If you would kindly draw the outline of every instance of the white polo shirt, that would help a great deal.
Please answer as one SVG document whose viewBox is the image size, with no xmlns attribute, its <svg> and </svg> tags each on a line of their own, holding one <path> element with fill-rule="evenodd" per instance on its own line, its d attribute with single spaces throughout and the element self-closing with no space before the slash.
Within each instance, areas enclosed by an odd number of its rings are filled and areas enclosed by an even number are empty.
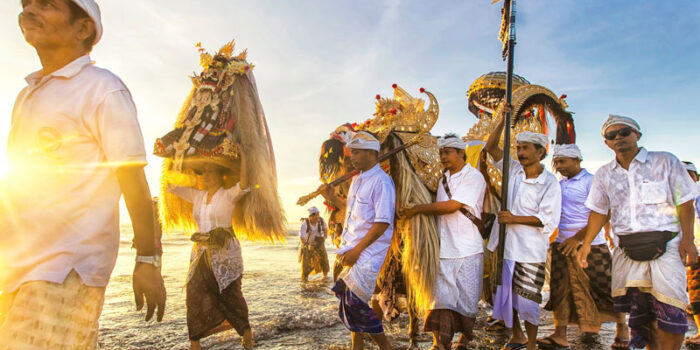
<svg viewBox="0 0 700 350">
<path fill-rule="evenodd" d="M 137 119 L 137 112 L 129 91 L 120 79 L 109 71 L 94 66 L 87 54 L 45 77 L 38 72 L 27 76 L 28 86 L 21 91 L 16 101 L 12 116 L 12 123 L 8 140 L 7 157 L 11 164 L 11 173 L 2 186 L 4 200 L 0 221 L 3 231 L 0 240 L 0 291 L 13 292 L 24 282 L 38 280 L 62 283 L 73 268 L 87 286 L 106 286 L 116 261 L 119 244 L 119 215 L 118 204 L 121 193 L 115 170 L 124 163 L 146 165 L 146 156 L 142 134 Z"/>
<path fill-rule="evenodd" d="M 509 211 L 516 216 L 533 216 L 538 218 L 544 227 L 538 227 L 519 224 L 506 224 L 506 237 L 504 259 L 527 263 L 542 263 L 546 262 L 550 236 L 558 226 L 560 219 L 562 198 L 560 186 L 556 177 L 544 168 L 541 174 L 536 178 L 526 178 L 524 169 L 518 161 L 511 159 L 508 193 Z M 496 220 L 488 246 L 489 251 L 495 251 L 498 243 L 499 235 L 498 219 Z M 502 160 L 495 165 L 502 169 Z"/>
<path fill-rule="evenodd" d="M 452 213 L 438 216 L 440 236 L 440 259 L 452 259 L 461 258 L 476 254 L 483 253 L 483 240 L 475 224 L 460 211 L 456 211 Z M 486 187 L 486 183 L 481 173 L 467 163 L 462 169 L 454 174 L 450 174 L 449 170 L 445 171 L 448 185 L 452 195 L 451 199 L 461 203 L 463 207 L 480 219 Z M 436 202 L 444 202 L 449 200 L 441 179 L 437 191 Z"/>
</svg>

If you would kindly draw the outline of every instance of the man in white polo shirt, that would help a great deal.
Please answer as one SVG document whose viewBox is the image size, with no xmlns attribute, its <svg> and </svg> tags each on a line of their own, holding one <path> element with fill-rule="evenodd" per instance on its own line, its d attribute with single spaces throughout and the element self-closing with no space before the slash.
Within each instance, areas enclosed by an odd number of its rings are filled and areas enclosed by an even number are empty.
<svg viewBox="0 0 700 350">
<path fill-rule="evenodd" d="M 541 292 L 545 279 L 545 266 L 549 241 L 549 237 L 558 226 L 561 213 L 561 189 L 555 176 L 545 169 L 541 162 L 546 157 L 548 138 L 544 134 L 525 131 L 517 134 L 517 161 L 511 160 L 508 188 L 508 211 L 500 211 L 487 247 L 491 251 L 495 251 L 499 244 L 498 223 L 506 224 L 502 277 L 502 283 L 497 288 L 494 298 L 493 319 L 504 320 L 506 327 L 514 329 L 511 337 L 505 349 L 522 349 L 535 350 L 537 346 L 536 339 L 540 315 Z M 490 136 L 485 148 L 496 162 L 496 166 L 502 167 L 503 153 L 499 146 L 499 141 L 502 134 L 504 123 L 502 119 Z M 521 330 L 520 319 L 524 320 L 527 335 Z"/>
<path fill-rule="evenodd" d="M 478 304 L 482 293 L 483 273 L 483 241 L 478 228 L 471 218 L 480 219 L 486 187 L 486 183 L 481 173 L 466 162 L 466 143 L 454 134 L 449 134 L 438 140 L 441 161 L 444 169 L 444 175 L 438 186 L 436 202 L 429 204 L 418 205 L 402 210 L 402 215 L 408 217 L 418 214 L 438 215 L 440 235 L 440 270 L 435 286 L 434 297 L 424 323 L 424 331 L 432 332 L 434 340 L 433 348 L 441 350 L 450 349 L 454 333 L 461 333 L 456 349 L 466 349 L 473 338 L 473 328 L 478 310 Z"/>
<path fill-rule="evenodd" d="M 150 193 L 143 169 L 146 164 L 145 150 L 134 104 L 127 88 L 117 76 L 92 64 L 89 53 L 102 34 L 99 6 L 92 0 L 22 0 L 19 24 L 26 41 L 36 49 L 43 68 L 26 78 L 28 86 L 21 91 L 15 103 L 6 154 L 13 170 L 2 189 L 3 200 L 0 223 L 4 230 L 0 243 L 0 307 L 0 348 L 19 349 L 92 349 L 97 347 L 98 321 L 104 300 L 105 289 L 116 261 L 120 238 L 118 203 L 122 192 L 133 223 L 137 258 L 133 281 L 137 310 L 143 306 L 145 293 L 148 309 L 146 318 L 150 319 L 158 305 L 158 320 L 162 319 L 165 301 L 165 289 L 160 273 L 154 233 L 154 224 Z"/>
<path fill-rule="evenodd" d="M 587 259 L 591 249 L 591 244 L 604 224 L 609 213 L 612 230 L 619 239 L 618 247 L 613 251 L 612 264 L 612 292 L 616 311 L 630 313 L 631 345 L 636 348 L 647 347 L 652 350 L 659 349 L 680 349 L 688 327 L 685 309 L 688 304 L 685 266 L 693 266 L 697 261 L 698 253 L 694 243 L 694 219 L 693 202 L 697 195 L 697 188 L 678 158 L 668 152 L 651 152 L 637 145 L 642 134 L 639 124 L 632 118 L 611 114 L 602 127 L 605 144 L 615 152 L 615 159 L 603 166 L 596 172 L 586 205 L 591 211 L 583 244 L 578 253 L 579 263 L 585 268 L 588 264 Z"/>
<path fill-rule="evenodd" d="M 372 134 L 362 131 L 354 135 L 347 145 L 351 152 L 351 161 L 360 174 L 353 177 L 347 199 L 347 207 L 344 228 L 336 259 L 340 261 L 344 268 L 332 290 L 340 300 L 339 317 L 351 333 L 353 349 L 363 349 L 363 334 L 368 334 L 382 350 L 392 349 L 391 343 L 384 333 L 380 317 L 369 305 L 371 298 L 376 286 L 376 281 L 390 245 L 393 233 L 395 206 L 395 188 L 392 180 L 381 167 L 378 161 L 380 143 Z"/>
</svg>

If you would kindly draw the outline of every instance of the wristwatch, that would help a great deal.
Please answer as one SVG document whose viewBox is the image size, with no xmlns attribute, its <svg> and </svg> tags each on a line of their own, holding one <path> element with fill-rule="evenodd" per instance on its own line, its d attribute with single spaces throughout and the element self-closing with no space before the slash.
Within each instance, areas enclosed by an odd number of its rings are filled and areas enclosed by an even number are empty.
<svg viewBox="0 0 700 350">
<path fill-rule="evenodd" d="M 153 265 L 158 268 L 159 267 L 161 267 L 161 256 L 157 255 L 152 255 L 154 256 L 136 256 L 136 262 L 139 263 L 144 263 Z"/>
</svg>

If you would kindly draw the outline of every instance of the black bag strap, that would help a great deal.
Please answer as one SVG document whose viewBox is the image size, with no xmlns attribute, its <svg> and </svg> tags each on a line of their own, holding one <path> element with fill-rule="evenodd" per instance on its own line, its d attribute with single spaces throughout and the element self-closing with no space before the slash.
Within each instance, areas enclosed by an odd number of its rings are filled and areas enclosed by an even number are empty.
<svg viewBox="0 0 700 350">
<path fill-rule="evenodd" d="M 479 228 L 481 224 L 481 220 L 479 219 L 465 208 L 462 206 L 459 210 L 462 214 L 466 216 L 475 225 Z M 447 181 L 446 175 L 443 175 L 442 179 L 442 183 L 445 191 L 447 195 L 450 200 L 452 199 L 452 195 Z"/>
</svg>

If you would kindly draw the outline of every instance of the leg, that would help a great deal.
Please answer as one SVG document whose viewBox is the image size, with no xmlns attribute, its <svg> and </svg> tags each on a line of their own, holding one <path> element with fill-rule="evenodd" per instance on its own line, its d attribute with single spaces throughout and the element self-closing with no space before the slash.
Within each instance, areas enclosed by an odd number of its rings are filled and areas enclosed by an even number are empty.
<svg viewBox="0 0 700 350">
<path fill-rule="evenodd" d="M 201 350 L 201 346 L 199 341 L 191 340 L 190 349 L 191 350 Z"/>
<path fill-rule="evenodd" d="M 696 343 L 700 342 L 700 315 L 695 314 L 693 317 L 696 327 L 698 330 L 696 334 L 691 338 L 690 339 L 692 343 Z"/>
<path fill-rule="evenodd" d="M 679 350 L 683 343 L 684 334 L 676 334 L 664 331 L 658 328 L 655 323 L 652 329 L 652 339 L 647 345 L 647 350 Z"/>
<path fill-rule="evenodd" d="M 542 339 L 537 340 L 540 342 L 549 343 L 554 342 L 559 345 L 565 346 L 569 346 L 567 335 L 567 328 L 568 324 L 562 320 L 562 318 L 557 315 L 556 311 L 552 313 L 554 313 L 554 320 L 555 328 L 554 333 Z"/>
<path fill-rule="evenodd" d="M 386 333 L 381 333 L 379 334 L 370 334 L 370 336 L 375 342 L 378 346 L 380 350 L 393 350 L 393 348 L 389 339 L 385 334 Z"/>
<path fill-rule="evenodd" d="M 351 331 L 352 350 L 363 350 L 364 348 L 364 338 L 362 333 L 352 332 Z"/>
<path fill-rule="evenodd" d="M 525 322 L 525 327 L 527 334 L 527 350 L 536 350 L 537 348 L 537 341 L 536 336 L 537 338 L 538 325 L 534 325 L 526 321 Z M 519 325 L 518 328 L 520 328 Z"/>
<path fill-rule="evenodd" d="M 248 328 L 244 333 L 242 337 L 242 344 L 245 349 L 249 349 L 253 347 L 254 343 L 253 338 L 252 328 Z"/>
<path fill-rule="evenodd" d="M 407 299 L 407 311 L 409 318 L 409 349 L 416 348 L 417 346 L 417 339 L 419 332 L 419 327 L 418 314 L 412 301 Z"/>
<path fill-rule="evenodd" d="M 508 343 L 515 343 L 522 344 L 527 343 L 528 340 L 522 329 L 520 325 L 520 319 L 519 321 L 518 311 L 514 309 L 513 312 L 513 322 L 512 335 Z"/>
</svg>

